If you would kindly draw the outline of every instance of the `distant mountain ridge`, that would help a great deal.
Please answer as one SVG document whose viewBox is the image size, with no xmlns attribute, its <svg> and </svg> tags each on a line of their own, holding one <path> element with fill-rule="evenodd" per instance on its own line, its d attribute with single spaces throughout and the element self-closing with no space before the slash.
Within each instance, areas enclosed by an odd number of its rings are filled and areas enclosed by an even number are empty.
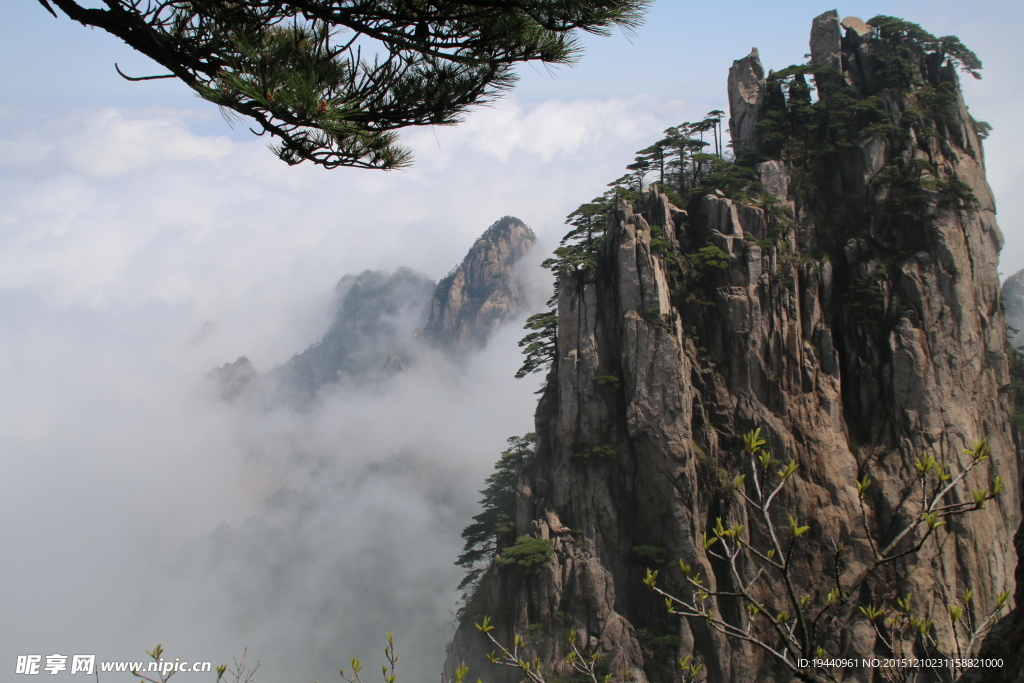
<svg viewBox="0 0 1024 683">
<path fill-rule="evenodd" d="M 357 276 L 345 275 L 335 289 L 341 294 L 341 304 L 329 329 L 321 340 L 268 373 L 289 394 L 300 400 L 311 399 L 325 384 L 371 381 L 399 365 L 406 365 L 414 355 L 412 331 L 424 323 L 426 306 L 434 289 L 433 279 L 406 267 L 401 267 L 391 274 L 380 271 L 365 271 Z"/>
<path fill-rule="evenodd" d="M 1002 285 L 1002 293 L 1006 319 L 1008 325 L 1011 329 L 1008 338 L 1013 345 L 1017 347 L 1024 343 L 1024 268 L 1005 280 Z"/>
<path fill-rule="evenodd" d="M 482 348 L 496 329 L 519 313 L 526 303 L 525 286 L 514 268 L 521 258 L 530 253 L 536 241 L 535 233 L 519 219 L 507 215 L 490 226 L 473 244 L 463 261 L 436 285 L 430 277 L 404 266 L 391 273 L 367 270 L 357 275 L 345 275 L 336 286 L 340 305 L 324 338 L 261 376 L 245 355 L 210 372 L 224 399 L 234 399 L 260 380 L 272 385 L 278 398 L 301 405 L 313 399 L 323 387 L 333 384 L 359 384 L 376 382 L 415 363 L 423 344 L 451 353 L 462 350 Z"/>
</svg>

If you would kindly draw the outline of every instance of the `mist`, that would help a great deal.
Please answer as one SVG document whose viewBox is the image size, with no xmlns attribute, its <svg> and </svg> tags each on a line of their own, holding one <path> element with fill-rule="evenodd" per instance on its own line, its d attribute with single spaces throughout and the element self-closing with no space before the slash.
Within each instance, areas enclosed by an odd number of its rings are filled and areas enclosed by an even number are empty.
<svg viewBox="0 0 1024 683">
<path fill-rule="evenodd" d="M 386 632 L 394 632 L 400 656 L 400 670 L 410 680 L 429 680 L 438 676 L 459 595 L 454 589 L 462 575 L 453 562 L 461 550 L 460 532 L 476 511 L 477 491 L 509 436 L 532 430 L 533 393 L 538 381 L 514 381 L 519 320 L 504 326 L 488 347 L 461 366 L 443 354 L 423 350 L 414 366 L 378 384 L 324 392 L 314 406 L 299 412 L 286 405 L 268 412 L 244 401 L 222 409 L 245 463 L 239 484 L 263 505 L 237 524 L 223 524 L 160 564 L 154 589 L 165 589 L 189 638 L 181 644 L 190 652 L 214 641 L 236 652 L 245 645 L 264 662 L 266 680 L 323 680 L 354 656 L 378 664 Z M 217 619 L 202 619 L 204 611 L 218 615 Z"/>
<path fill-rule="evenodd" d="M 384 174 L 285 167 L 257 143 L 194 133 L 195 111 L 97 109 L 50 120 L 5 109 L 0 209 L 0 477 L 7 487 L 0 501 L 0 571 L 10 589 L 0 594 L 0 658 L 9 663 L 23 654 L 95 654 L 98 661 L 139 661 L 159 642 L 168 658 L 228 664 L 248 647 L 247 662 L 262 662 L 255 681 L 331 681 L 352 655 L 372 666 L 382 662 L 386 631 L 395 634 L 402 680 L 430 680 L 439 673 L 458 600 L 460 532 L 478 510 L 478 492 L 509 437 L 531 431 L 539 376 L 516 380 L 522 319 L 502 326 L 485 349 L 458 362 L 423 348 L 409 368 L 378 384 L 328 387 L 303 408 L 250 396 L 225 402 L 207 377 L 211 369 L 246 354 L 264 374 L 323 337 L 338 306 L 336 285 L 345 274 L 410 266 L 437 280 L 458 263 L 477 237 L 501 215 L 514 214 L 533 227 L 541 240 L 525 270 L 546 277 L 537 264 L 565 230 L 561 217 L 600 190 L 636 148 L 680 116 L 681 103 L 658 108 L 642 99 L 529 106 L 510 101 L 461 128 L 412 134 L 420 165 L 408 173 Z M 547 126 L 565 133 L 549 146 L 532 133 Z M 551 282 L 538 283 L 529 314 L 541 308 Z M 127 673 L 105 673 L 100 682 L 137 680 Z M 180 674 L 174 680 L 213 680 L 212 674 Z M 545 158 L 546 175 L 527 172 Z"/>
<path fill-rule="evenodd" d="M 0 577 L 0 660 L 9 668 L 18 654 L 96 654 L 98 660 L 139 660 L 159 642 L 167 657 L 228 663 L 248 646 L 248 662 L 262 661 L 256 682 L 331 682 L 352 655 L 375 667 L 383 661 L 384 632 L 395 632 L 400 683 L 437 677 L 458 598 L 460 531 L 476 512 L 477 492 L 509 436 L 531 430 L 538 375 L 517 382 L 519 321 L 512 321 L 462 367 L 428 353 L 408 370 L 375 387 L 335 387 L 303 410 L 254 400 L 222 401 L 206 374 L 243 354 L 265 373 L 322 337 L 337 307 L 335 285 L 344 274 L 409 266 L 437 280 L 461 259 L 474 239 L 500 215 L 514 214 L 538 232 L 538 258 L 564 234 L 563 216 L 597 194 L 666 128 L 724 106 L 728 64 L 757 43 L 769 68 L 801 60 L 808 20 L 824 8 L 810 5 L 688 6 L 660 1 L 639 40 L 595 38 L 581 66 L 557 80 L 526 69 L 523 86 L 494 106 L 474 110 L 460 127 L 417 128 L 402 135 L 417 160 L 412 170 L 390 173 L 284 166 L 242 127 L 229 131 L 216 112 L 170 81 L 128 85 L 111 71 L 113 61 L 138 74 L 150 68 L 114 38 L 54 20 L 34 3 L 5 4 L 5 89 L 0 106 L 0 483 Z M 1024 265 L 1020 202 L 1022 130 L 1014 51 L 1021 5 L 905 2 L 855 10 L 903 15 L 940 35 L 956 32 L 986 60 L 984 81 L 964 80 L 974 115 L 995 125 L 986 155 L 1007 241 L 1002 267 L 1007 275 Z M 726 40 L 716 31 L 692 30 L 735 15 Z M 178 674 L 174 681 L 213 681 L 213 675 Z M 101 683 L 137 680 L 128 674 L 104 674 Z"/>
<path fill-rule="evenodd" d="M 503 326 L 484 349 L 457 364 L 446 354 L 422 348 L 411 368 L 375 383 L 325 386 L 314 402 L 300 407 L 250 394 L 225 402 L 206 373 L 183 373 L 164 357 L 181 313 L 165 306 L 142 306 L 124 315 L 87 313 L 68 306 L 48 316 L 39 300 L 8 295 L 4 310 L 22 312 L 15 339 L 49 339 L 47 345 L 7 349 L 36 362 L 8 368 L 7 385 L 24 389 L 20 396 L 7 396 L 4 441 L 16 457 L 5 461 L 5 481 L 15 484 L 4 499 L 6 581 L 26 589 L 5 594 L 5 654 L 96 653 L 98 660 L 143 659 L 143 652 L 162 642 L 168 656 L 222 663 L 248 649 L 248 661 L 261 660 L 258 681 L 331 680 L 352 655 L 376 664 L 387 632 L 394 632 L 406 679 L 425 680 L 439 674 L 458 599 L 460 532 L 476 511 L 477 490 L 510 436 L 531 430 L 537 380 L 515 381 L 522 317 Z M 61 396 L 44 389 L 61 385 Z"/>
</svg>

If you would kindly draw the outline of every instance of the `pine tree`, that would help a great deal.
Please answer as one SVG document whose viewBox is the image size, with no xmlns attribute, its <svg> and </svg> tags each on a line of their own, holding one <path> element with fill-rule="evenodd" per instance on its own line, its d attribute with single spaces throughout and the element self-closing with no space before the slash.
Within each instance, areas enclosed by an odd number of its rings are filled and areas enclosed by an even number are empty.
<svg viewBox="0 0 1024 683">
<path fill-rule="evenodd" d="M 127 79 L 178 78 L 205 99 L 221 106 L 227 115 L 254 120 L 257 135 L 269 134 L 277 143 L 271 149 L 289 165 L 309 161 L 327 167 L 398 168 L 410 164 L 410 152 L 399 145 L 396 130 L 409 126 L 455 124 L 471 106 L 489 103 L 516 83 L 515 64 L 530 61 L 569 65 L 580 56 L 579 32 L 607 35 L 616 27 L 629 31 L 639 26 L 650 0 L 500 0 L 492 2 L 466 2 L 406 0 L 166 0 L 105 0 L 106 9 L 82 6 L 74 0 L 38 0 L 56 18 L 58 10 L 79 23 L 107 31 L 169 70 L 168 74 Z"/>
<path fill-rule="evenodd" d="M 533 432 L 520 437 L 512 437 L 508 439 L 509 448 L 502 453 L 495 466 L 494 473 L 485 480 L 486 487 L 480 492 L 483 497 L 480 502 L 483 509 L 463 531 L 462 536 L 465 540 L 464 550 L 455 564 L 468 569 L 467 574 L 459 586 L 459 590 L 471 588 L 478 582 L 481 575 L 491 563 L 496 560 L 503 549 L 516 543 L 515 513 L 516 501 L 516 485 L 519 470 L 534 452 L 536 436 Z"/>
</svg>

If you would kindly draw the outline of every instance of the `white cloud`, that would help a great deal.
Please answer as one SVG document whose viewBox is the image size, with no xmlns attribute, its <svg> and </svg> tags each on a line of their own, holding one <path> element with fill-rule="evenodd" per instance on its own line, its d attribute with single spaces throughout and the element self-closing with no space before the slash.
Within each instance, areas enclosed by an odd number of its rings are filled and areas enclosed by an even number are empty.
<svg viewBox="0 0 1024 683">
<path fill-rule="evenodd" d="M 434 365 L 400 379 L 391 392 L 375 396 L 337 395 L 323 411 L 304 416 L 233 411 L 210 403 L 196 387 L 207 369 L 245 353 L 264 371 L 320 337 L 328 322 L 334 285 L 344 273 L 408 265 L 438 277 L 458 262 L 480 232 L 505 213 L 521 216 L 551 245 L 563 233 L 562 216 L 602 190 L 647 139 L 674 122 L 678 109 L 638 99 L 522 105 L 510 100 L 465 127 L 412 133 L 420 164 L 408 171 L 389 173 L 285 166 L 255 140 L 244 142 L 194 132 L 189 112 L 99 110 L 50 121 L 11 110 L 0 112 L 6 156 L 0 188 L 0 321 L 0 478 L 18 485 L 0 501 L 0 538 L 5 546 L 2 574 L 20 591 L 1 594 L 0 656 L 42 648 L 132 657 L 160 641 L 182 656 L 227 659 L 247 643 L 261 649 L 267 671 L 325 677 L 350 654 L 361 656 L 387 630 L 412 629 L 405 655 L 437 668 L 459 572 L 452 564 L 484 476 L 509 435 L 529 430 L 536 382 L 514 381 L 519 330 L 511 326 L 465 381 Z M 432 458 L 431 475 L 443 480 L 423 490 L 424 477 L 366 478 L 364 466 L 402 453 Z M 294 489 L 311 514 L 261 512 L 262 500 L 286 485 Z M 215 560 L 202 541 L 224 520 L 234 526 L 235 553 Z M 253 567 L 246 528 L 268 533 L 291 523 L 290 540 L 266 546 Z M 286 551 L 297 557 L 274 598 L 260 599 L 276 575 L 265 567 Z M 369 615 L 366 598 L 383 587 L 397 586 L 383 611 Z M 403 620 L 403 605 L 420 610 L 417 619 Z M 415 565 L 393 551 L 401 546 L 416 556 Z"/>
<path fill-rule="evenodd" d="M 612 98 L 601 100 L 550 100 L 532 104 L 523 104 L 511 97 L 494 106 L 477 109 L 458 128 L 427 128 L 414 130 L 406 135 L 406 142 L 413 150 L 419 162 L 441 168 L 451 164 L 453 149 L 466 148 L 503 162 L 523 152 L 537 158 L 543 164 L 577 155 L 592 157 L 603 148 L 621 149 L 622 143 L 643 144 L 669 126 L 679 122 L 676 118 L 687 115 L 696 116 L 698 112 L 680 101 L 659 101 L 648 94 L 628 98 Z"/>
<path fill-rule="evenodd" d="M 15 111 L 3 112 L 6 149 L 34 148 L 39 154 L 10 156 L 0 191 L 0 290 L 30 291 L 53 304 L 139 305 L 150 300 L 190 306 L 217 327 L 211 341 L 237 330 L 228 347 L 255 353 L 265 366 L 310 337 L 314 325 L 296 313 L 295 301 L 317 302 L 344 272 L 409 265 L 438 277 L 456 262 L 481 230 L 502 215 L 514 213 L 533 225 L 550 245 L 562 235 L 561 219 L 579 203 L 595 195 L 632 160 L 633 152 L 683 114 L 683 105 L 642 98 L 522 105 L 511 99 L 477 113 L 462 127 L 415 130 L 407 138 L 419 157 L 413 169 L 388 173 L 346 169 L 327 171 L 310 166 L 288 167 L 266 150 L 262 138 L 244 142 L 189 132 L 190 112 L 87 110 L 70 119 L 46 120 Z M 271 328 L 296 328 L 299 335 L 285 333 L 273 351 L 254 348 L 249 341 Z M 220 346 L 217 353 L 232 357 L 233 350 Z M 274 321 L 254 330 L 256 320 Z"/>
<path fill-rule="evenodd" d="M 118 109 L 106 109 L 94 113 L 83 121 L 74 121 L 85 125 L 75 126 L 73 139 L 58 148 L 66 157 L 68 166 L 92 178 L 110 179 L 151 168 L 186 161 L 211 161 L 227 155 L 231 148 L 231 141 L 225 136 L 206 136 L 201 138 L 192 134 L 186 124 L 189 112 L 144 113 L 140 116 L 129 115 Z"/>
</svg>

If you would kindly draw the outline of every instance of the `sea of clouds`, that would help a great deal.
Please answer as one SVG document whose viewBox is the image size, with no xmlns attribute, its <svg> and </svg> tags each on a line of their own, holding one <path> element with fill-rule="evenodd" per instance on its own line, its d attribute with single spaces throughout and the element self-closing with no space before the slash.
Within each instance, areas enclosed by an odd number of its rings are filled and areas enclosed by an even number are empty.
<svg viewBox="0 0 1024 683">
<path fill-rule="evenodd" d="M 264 372 L 321 338 L 338 306 L 333 287 L 343 274 L 408 265 L 437 279 L 459 262 L 475 238 L 501 215 L 514 214 L 538 231 L 543 252 L 558 243 L 565 214 L 601 192 L 638 150 L 671 125 L 703 114 L 696 106 L 640 98 L 521 103 L 513 99 L 478 111 L 461 127 L 415 130 L 404 138 L 416 155 L 415 168 L 392 173 L 285 166 L 258 139 L 195 132 L 212 127 L 210 110 L 99 109 L 48 118 L 0 108 L 0 479 L 8 484 L 0 501 L 0 573 L 14 590 L 0 592 L 0 662 L 13 662 L 18 654 L 96 654 L 100 660 L 137 659 L 159 642 L 171 657 L 229 662 L 248 648 L 248 661 L 261 660 L 259 680 L 332 681 L 351 655 L 378 663 L 387 630 L 395 633 L 406 681 L 438 675 L 458 598 L 460 532 L 477 510 L 478 492 L 509 436 L 530 431 L 539 377 L 516 381 L 522 320 L 501 329 L 486 349 L 458 367 L 434 355 L 377 388 L 329 390 L 311 410 L 221 402 L 205 377 L 211 368 L 245 354 Z M 110 673 L 101 682 L 132 679 Z"/>
</svg>

